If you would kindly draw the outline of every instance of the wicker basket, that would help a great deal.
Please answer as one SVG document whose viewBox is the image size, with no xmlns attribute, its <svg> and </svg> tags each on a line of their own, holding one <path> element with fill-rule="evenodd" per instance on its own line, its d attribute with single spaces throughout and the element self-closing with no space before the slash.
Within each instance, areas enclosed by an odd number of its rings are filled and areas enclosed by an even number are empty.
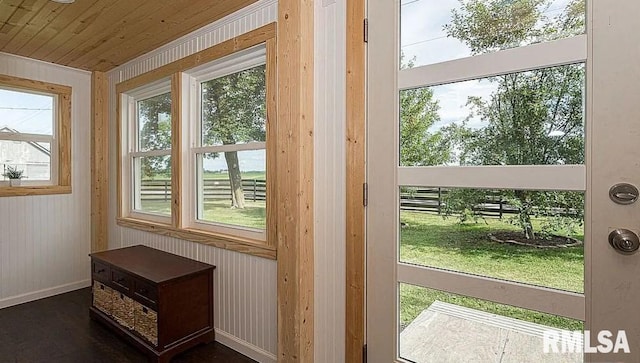
<svg viewBox="0 0 640 363">
<path fill-rule="evenodd" d="M 157 333 L 157 313 L 154 311 L 135 301 L 135 325 L 134 329 L 143 337 L 155 346 L 159 345 L 158 344 Z"/>
<path fill-rule="evenodd" d="M 113 290 L 107 286 L 97 281 L 94 281 L 93 290 L 93 306 L 108 315 L 112 315 L 113 305 Z"/>
<path fill-rule="evenodd" d="M 115 320 L 121 325 L 127 328 L 132 329 L 134 328 L 134 301 L 122 293 L 114 291 L 113 301 L 113 305 L 112 314 Z"/>
</svg>

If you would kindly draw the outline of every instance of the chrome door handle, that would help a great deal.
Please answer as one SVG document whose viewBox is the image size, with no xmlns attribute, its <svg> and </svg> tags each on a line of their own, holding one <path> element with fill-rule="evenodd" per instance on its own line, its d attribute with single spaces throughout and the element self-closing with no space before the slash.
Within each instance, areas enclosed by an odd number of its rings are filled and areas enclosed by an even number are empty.
<svg viewBox="0 0 640 363">
<path fill-rule="evenodd" d="M 633 254 L 640 248 L 640 239 L 636 233 L 632 231 L 625 229 L 617 229 L 610 232 L 609 237 L 609 242 L 612 247 L 618 252 L 622 254 L 628 255 Z"/>
</svg>

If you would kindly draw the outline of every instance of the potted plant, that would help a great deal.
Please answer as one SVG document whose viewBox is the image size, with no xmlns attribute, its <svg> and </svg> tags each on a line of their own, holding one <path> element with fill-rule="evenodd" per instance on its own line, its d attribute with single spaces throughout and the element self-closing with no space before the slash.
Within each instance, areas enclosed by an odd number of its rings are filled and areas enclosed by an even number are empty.
<svg viewBox="0 0 640 363">
<path fill-rule="evenodd" d="M 23 177 L 24 171 L 22 170 L 18 170 L 17 167 L 8 166 L 5 171 L 2 175 L 7 178 L 9 179 L 10 185 L 12 187 L 21 185 L 20 184 L 20 182 Z"/>
</svg>

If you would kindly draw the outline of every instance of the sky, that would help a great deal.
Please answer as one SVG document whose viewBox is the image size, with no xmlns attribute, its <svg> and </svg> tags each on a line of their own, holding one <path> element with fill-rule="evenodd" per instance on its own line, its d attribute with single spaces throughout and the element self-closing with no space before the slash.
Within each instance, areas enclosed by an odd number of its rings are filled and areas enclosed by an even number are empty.
<svg viewBox="0 0 640 363">
<path fill-rule="evenodd" d="M 432 64 L 464 57 L 472 55 L 469 49 L 463 42 L 447 36 L 443 26 L 451 21 L 451 10 L 459 7 L 459 0 L 402 0 L 400 12 L 401 35 L 400 45 L 406 61 L 414 59 L 414 67 Z M 431 87 L 433 91 L 434 99 L 438 101 L 440 120 L 432 126 L 432 131 L 452 123 L 460 123 L 470 114 L 470 110 L 466 105 L 469 96 L 476 96 L 487 100 L 496 89 L 496 85 L 486 80 L 475 80 Z M 552 19 L 562 12 L 570 0 L 554 0 L 545 11 L 545 15 Z M 468 126 L 472 128 L 483 128 L 483 123 L 478 117 L 470 120 Z"/>
<path fill-rule="evenodd" d="M 54 98 L 51 96 L 40 95 L 4 89 L 0 89 L 0 129 L 7 127 L 22 133 L 27 133 L 51 135 L 52 131 L 53 103 Z"/>
</svg>

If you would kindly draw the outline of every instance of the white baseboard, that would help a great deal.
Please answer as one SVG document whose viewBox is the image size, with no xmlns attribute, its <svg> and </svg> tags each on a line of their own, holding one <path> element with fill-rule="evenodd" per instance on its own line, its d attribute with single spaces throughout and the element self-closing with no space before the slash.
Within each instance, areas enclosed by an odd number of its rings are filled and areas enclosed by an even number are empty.
<svg viewBox="0 0 640 363">
<path fill-rule="evenodd" d="M 27 293 L 2 299 L 0 299 L 0 309 L 48 297 L 72 291 L 90 286 L 91 282 L 90 280 L 84 280 L 62 285 L 61 285 L 41 290 Z"/>
<path fill-rule="evenodd" d="M 276 363 L 277 359 L 276 355 L 238 338 L 228 333 L 218 329 L 215 329 L 215 340 L 220 343 L 260 363 Z"/>
</svg>

